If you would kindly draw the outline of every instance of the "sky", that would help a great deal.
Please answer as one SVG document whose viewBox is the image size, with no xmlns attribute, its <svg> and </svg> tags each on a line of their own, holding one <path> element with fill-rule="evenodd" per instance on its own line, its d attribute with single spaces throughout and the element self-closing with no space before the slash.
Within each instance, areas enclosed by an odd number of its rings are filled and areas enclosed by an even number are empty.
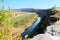
<svg viewBox="0 0 60 40">
<path fill-rule="evenodd" d="M 60 7 L 60 0 L 5 0 L 4 3 L 5 8 L 6 8 L 7 10 L 8 6 L 12 9 L 16 9 L 25 8 L 31 8 L 42 9 L 46 9 L 50 8 L 54 6 Z M 0 1 L 0 9 L 2 5 L 1 0 Z"/>
</svg>

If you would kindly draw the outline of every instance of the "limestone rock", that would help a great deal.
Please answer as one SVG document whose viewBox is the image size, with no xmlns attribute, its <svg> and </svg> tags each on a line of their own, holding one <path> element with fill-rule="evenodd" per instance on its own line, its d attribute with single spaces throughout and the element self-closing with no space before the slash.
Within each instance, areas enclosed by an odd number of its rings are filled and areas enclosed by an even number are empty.
<svg viewBox="0 0 60 40">
<path fill-rule="evenodd" d="M 60 37 L 56 36 L 53 36 L 49 34 L 40 34 L 36 36 L 29 40 L 60 40 Z"/>
<path fill-rule="evenodd" d="M 52 25 L 50 27 L 49 25 L 46 29 L 45 33 L 52 34 L 50 35 L 56 36 L 60 36 L 60 26 L 58 25 L 59 26 Z"/>
</svg>

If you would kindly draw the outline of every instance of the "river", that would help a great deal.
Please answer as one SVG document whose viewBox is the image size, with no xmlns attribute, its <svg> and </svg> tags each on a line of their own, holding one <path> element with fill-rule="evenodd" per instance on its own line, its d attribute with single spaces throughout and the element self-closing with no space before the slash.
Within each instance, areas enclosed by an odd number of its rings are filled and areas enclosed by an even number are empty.
<svg viewBox="0 0 60 40">
<path fill-rule="evenodd" d="M 27 35 L 30 34 L 39 23 L 40 23 L 41 19 L 39 16 L 36 21 L 26 30 L 23 32 L 21 36 L 23 37 L 21 38 L 24 38 L 26 34 Z"/>
</svg>

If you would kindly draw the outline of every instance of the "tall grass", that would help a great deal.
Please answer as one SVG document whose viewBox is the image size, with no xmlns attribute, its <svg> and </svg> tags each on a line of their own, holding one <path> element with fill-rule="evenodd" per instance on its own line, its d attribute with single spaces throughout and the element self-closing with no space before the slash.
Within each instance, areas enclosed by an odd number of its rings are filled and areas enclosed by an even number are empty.
<svg viewBox="0 0 60 40">
<path fill-rule="evenodd" d="M 36 15 L 33 14 L 33 15 L 31 14 L 31 15 L 30 14 L 25 14 L 23 16 L 20 16 L 15 18 L 10 18 L 13 17 L 13 15 L 10 9 L 10 7 L 8 11 L 5 10 L 4 8 L 4 5 L 3 5 L 4 0 L 1 0 L 2 1 L 2 4 L 3 6 L 2 6 L 2 9 L 0 9 L 0 40 L 22 40 L 22 39 L 20 35 L 18 37 L 14 37 L 14 36 L 10 35 L 9 31 L 12 29 L 10 27 L 14 27 L 14 24 L 15 26 L 18 26 L 23 24 L 25 24 L 31 21 Z M 19 25 L 16 25 L 17 22 Z M 13 24 L 13 25 L 12 24 Z M 10 28 L 10 29 L 9 28 Z M 9 29 L 9 30 L 8 30 Z M 26 40 L 27 40 L 27 39 Z"/>
</svg>

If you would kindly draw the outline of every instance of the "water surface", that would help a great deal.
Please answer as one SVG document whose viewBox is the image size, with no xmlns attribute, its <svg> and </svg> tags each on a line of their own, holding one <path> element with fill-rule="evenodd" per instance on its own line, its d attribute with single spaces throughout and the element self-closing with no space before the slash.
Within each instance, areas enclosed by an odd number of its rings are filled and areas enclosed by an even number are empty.
<svg viewBox="0 0 60 40">
<path fill-rule="evenodd" d="M 24 38 L 26 34 L 27 35 L 30 34 L 38 24 L 40 22 L 41 18 L 39 16 L 37 19 L 33 24 L 34 25 L 32 25 L 26 30 L 22 33 L 22 38 Z"/>
</svg>

